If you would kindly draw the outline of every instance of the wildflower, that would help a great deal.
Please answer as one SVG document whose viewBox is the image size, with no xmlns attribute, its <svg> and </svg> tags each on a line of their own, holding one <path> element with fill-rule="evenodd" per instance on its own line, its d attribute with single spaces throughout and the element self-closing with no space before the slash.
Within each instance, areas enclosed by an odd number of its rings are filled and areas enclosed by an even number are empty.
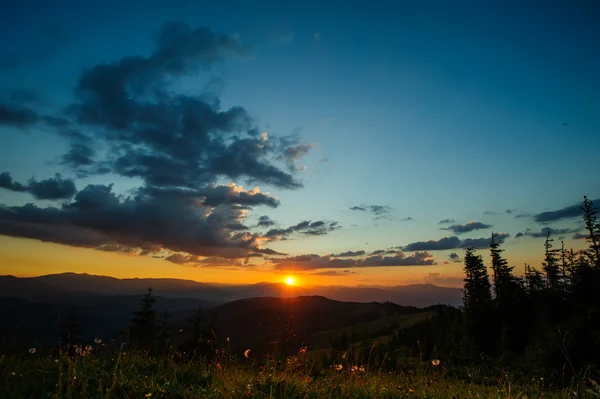
<svg viewBox="0 0 600 399">
<path fill-rule="evenodd" d="M 35 354 L 36 352 L 36 348 L 30 348 L 29 351 L 30 354 Z"/>
<path fill-rule="evenodd" d="M 16 374 L 14 371 L 9 373 L 11 376 L 15 376 Z"/>
<path fill-rule="evenodd" d="M 432 365 L 434 366 L 438 366 L 440 364 L 440 360 L 439 359 L 436 359 L 432 360 Z"/>
<path fill-rule="evenodd" d="M 102 339 L 98 337 L 97 336 L 94 340 L 95 343 L 98 344 L 102 343 Z"/>
<path fill-rule="evenodd" d="M 179 334 L 183 334 L 183 329 L 180 329 L 179 332 Z"/>
<path fill-rule="evenodd" d="M 299 350 L 299 354 L 306 353 L 307 351 L 307 347 L 303 347 Z"/>
<path fill-rule="evenodd" d="M 87 352 L 91 352 L 93 348 L 91 347 L 93 346 L 87 345 L 85 348 L 85 349 Z"/>
<path fill-rule="evenodd" d="M 253 387 L 254 386 L 250 383 L 248 383 L 246 388 L 247 388 L 248 391 L 251 391 Z"/>
<path fill-rule="evenodd" d="M 149 393 L 145 394 L 145 397 L 151 397 L 152 395 L 152 393 Z"/>
<path fill-rule="evenodd" d="M 229 344 L 230 340 L 230 337 L 227 337 L 227 341 Z"/>
<path fill-rule="evenodd" d="M 343 369 L 343 365 L 341 364 L 337 365 L 336 364 L 335 368 L 338 372 L 339 371 Z"/>
<path fill-rule="evenodd" d="M 359 369 L 360 372 L 365 372 L 365 367 L 364 366 L 360 366 Z"/>
<path fill-rule="evenodd" d="M 58 359 L 54 359 L 54 363 L 57 364 L 59 363 L 59 360 Z"/>
<path fill-rule="evenodd" d="M 247 358 L 245 359 L 249 359 L 249 356 L 251 351 L 252 350 L 248 349 L 244 351 L 244 356 Z"/>
<path fill-rule="evenodd" d="M 357 371 L 358 371 L 358 366 L 355 365 L 351 367 L 351 372 L 353 373 Z"/>
<path fill-rule="evenodd" d="M 75 349 L 75 353 L 79 355 L 80 354 L 82 353 L 82 348 L 80 347 L 78 347 Z"/>
</svg>

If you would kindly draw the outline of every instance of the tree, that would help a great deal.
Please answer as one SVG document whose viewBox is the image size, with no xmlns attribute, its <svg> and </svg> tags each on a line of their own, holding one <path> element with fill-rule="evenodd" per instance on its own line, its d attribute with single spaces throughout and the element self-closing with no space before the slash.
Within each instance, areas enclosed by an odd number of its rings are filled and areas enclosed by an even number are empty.
<svg viewBox="0 0 600 399">
<path fill-rule="evenodd" d="M 140 301 L 140 309 L 134 312 L 134 316 L 130 321 L 130 341 L 133 346 L 139 349 L 146 350 L 150 350 L 156 334 L 156 312 L 153 308 L 156 300 L 153 295 L 153 289 L 149 287 L 148 291 Z"/>
<path fill-rule="evenodd" d="M 586 228 L 588 231 L 588 235 L 586 239 L 590 245 L 588 253 L 588 257 L 589 257 L 593 266 L 600 269 L 600 224 L 598 224 L 596 215 L 597 211 L 591 200 L 584 196 L 584 201 L 581 209 L 584 213 L 584 220 Z"/>
<path fill-rule="evenodd" d="M 489 330 L 493 324 L 492 320 L 494 316 L 490 282 L 487 270 L 485 266 L 481 255 L 475 255 L 475 249 L 471 247 L 466 250 L 464 259 L 465 283 L 463 293 L 463 310 L 464 310 L 469 347 L 473 353 L 477 353 L 485 352 L 489 354 L 494 351 L 494 341 L 493 332 Z"/>
<path fill-rule="evenodd" d="M 499 244 L 494 239 L 498 236 L 492 232 L 490 247 L 494 280 L 494 288 L 496 299 L 496 307 L 502 324 L 501 335 L 501 346 L 504 357 L 508 359 L 525 347 L 526 343 L 526 334 L 528 327 L 529 316 L 526 312 L 524 290 L 522 280 L 515 278 L 513 272 L 514 266 L 509 266 L 507 261 L 502 256 L 503 249 L 499 249 Z"/>
<path fill-rule="evenodd" d="M 550 239 L 551 233 L 548 229 L 547 235 L 544 246 L 545 250 L 545 258 L 542 264 L 543 269 L 546 275 L 546 279 L 547 287 L 552 291 L 556 292 L 561 289 L 560 278 L 560 273 L 559 266 L 557 258 L 557 250 L 553 249 L 552 242 L 554 241 L 551 237 Z"/>
</svg>

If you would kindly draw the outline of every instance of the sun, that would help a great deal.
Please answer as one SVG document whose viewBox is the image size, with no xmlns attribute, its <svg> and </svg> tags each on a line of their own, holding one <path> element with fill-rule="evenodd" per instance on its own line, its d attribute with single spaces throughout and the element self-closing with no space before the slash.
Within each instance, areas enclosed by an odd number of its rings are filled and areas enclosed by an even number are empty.
<svg viewBox="0 0 600 399">
<path fill-rule="evenodd" d="M 284 281 L 286 285 L 293 286 L 296 284 L 296 278 L 292 276 L 287 276 Z"/>
</svg>

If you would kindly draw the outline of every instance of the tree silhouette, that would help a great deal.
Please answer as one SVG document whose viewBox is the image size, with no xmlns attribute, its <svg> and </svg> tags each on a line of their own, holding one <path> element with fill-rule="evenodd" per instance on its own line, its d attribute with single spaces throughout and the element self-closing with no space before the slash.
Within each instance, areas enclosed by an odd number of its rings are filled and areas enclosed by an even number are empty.
<svg viewBox="0 0 600 399">
<path fill-rule="evenodd" d="M 153 308 L 156 300 L 153 295 L 153 289 L 148 287 L 148 292 L 143 297 L 140 302 L 140 309 L 134 312 L 133 318 L 130 321 L 130 342 L 135 348 L 143 350 L 150 350 L 156 335 L 156 312 Z"/>
</svg>

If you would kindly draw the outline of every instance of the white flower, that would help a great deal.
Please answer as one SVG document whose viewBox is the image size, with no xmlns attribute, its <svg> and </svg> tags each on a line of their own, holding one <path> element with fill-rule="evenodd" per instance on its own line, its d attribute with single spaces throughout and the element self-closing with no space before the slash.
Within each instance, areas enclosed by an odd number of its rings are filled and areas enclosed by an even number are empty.
<svg viewBox="0 0 600 399">
<path fill-rule="evenodd" d="M 339 371 L 343 369 L 343 365 L 341 364 L 337 365 L 336 364 L 335 368 L 338 372 Z"/>
<path fill-rule="evenodd" d="M 30 354 L 35 354 L 36 352 L 36 348 L 30 348 L 29 351 Z"/>
<path fill-rule="evenodd" d="M 102 343 L 102 339 L 98 337 L 97 336 L 94 340 L 95 343 L 98 344 Z"/>
<path fill-rule="evenodd" d="M 432 365 L 434 366 L 438 366 L 440 364 L 440 360 L 439 359 L 436 359 L 432 360 Z"/>
</svg>

